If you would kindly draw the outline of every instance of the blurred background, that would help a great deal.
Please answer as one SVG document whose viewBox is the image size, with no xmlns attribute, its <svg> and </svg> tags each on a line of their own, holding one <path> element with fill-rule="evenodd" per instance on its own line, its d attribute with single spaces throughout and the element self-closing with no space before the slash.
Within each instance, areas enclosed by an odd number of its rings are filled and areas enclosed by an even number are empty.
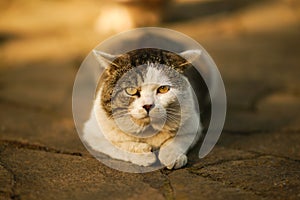
<svg viewBox="0 0 300 200">
<path fill-rule="evenodd" d="M 228 98 L 228 114 L 224 131 L 259 131 L 272 129 L 298 128 L 298 114 L 293 111 L 299 107 L 298 101 L 300 91 L 299 66 L 300 1 L 296 0 L 147 0 L 117 0 L 113 1 L 95 0 L 85 1 L 77 0 L 53 1 L 41 0 L 13 0 L 0 2 L 0 98 L 3 108 L 4 119 L 9 112 L 11 116 L 11 125 L 3 119 L 2 123 L 2 137 L 15 139 L 16 135 L 25 140 L 38 139 L 39 142 L 44 142 L 36 131 L 30 131 L 30 137 L 20 132 L 18 127 L 12 126 L 17 114 L 11 111 L 6 106 L 30 108 L 29 112 L 39 111 L 54 112 L 64 118 L 57 123 L 72 132 L 74 127 L 71 115 L 71 98 L 73 82 L 77 71 L 82 61 L 89 52 L 102 41 L 117 33 L 138 27 L 149 26 L 158 26 L 177 30 L 195 39 L 209 52 L 219 68 L 224 80 Z M 19 117 L 25 128 L 35 129 L 44 123 L 33 120 L 33 125 L 27 125 L 28 120 L 22 113 Z M 56 125 L 51 125 L 53 131 L 50 136 L 41 135 L 55 139 Z M 274 111 L 287 119 L 283 120 L 274 117 Z M 70 138 L 66 137 L 64 142 L 68 144 Z M 69 131 L 63 133 L 70 136 Z"/>
<path fill-rule="evenodd" d="M 157 26 L 169 28 L 182 32 L 194 38 L 209 49 L 211 45 L 205 45 L 209 42 L 223 42 L 227 39 L 249 37 L 253 38 L 257 35 L 267 34 L 271 35 L 297 31 L 299 27 L 299 1 L 295 0 L 178 0 L 115 0 L 111 1 L 99 0 L 91 0 L 87 1 L 73 0 L 60 1 L 56 0 L 49 1 L 45 0 L 13 0 L 0 2 L 0 34 L 1 68 L 6 68 L 12 65 L 24 65 L 28 63 L 66 59 L 82 59 L 89 51 L 106 38 L 119 32 L 137 27 L 148 26 Z"/>
<path fill-rule="evenodd" d="M 255 117 L 258 107 L 257 102 L 275 91 L 274 104 L 292 101 L 294 111 L 295 94 L 299 94 L 299 65 L 300 1 L 296 0 L 152 0 L 116 0 L 112 1 L 98 0 L 83 1 L 79 0 L 67 0 L 63 1 L 53 0 L 12 0 L 0 2 L 0 98 L 4 102 L 11 102 L 40 109 L 45 109 L 61 111 L 69 117 L 71 112 L 71 95 L 74 78 L 77 70 L 87 54 L 102 41 L 117 33 L 138 27 L 149 26 L 165 27 L 179 31 L 195 39 L 209 52 L 219 68 L 224 80 L 228 95 L 229 115 L 225 129 L 234 130 L 240 126 L 255 130 L 268 129 L 270 120 L 269 114 L 261 119 Z M 276 106 L 271 109 L 278 109 L 287 118 L 292 119 L 291 113 Z M 278 119 L 272 119 L 271 123 L 275 120 L 274 126 L 281 128 L 283 122 Z M 238 115 L 230 115 L 237 110 Z M 246 110 L 247 120 L 243 118 Z M 290 97 L 291 92 L 294 96 Z"/>
<path fill-rule="evenodd" d="M 39 142 L 44 142 L 36 131 L 30 131 L 31 137 L 20 132 L 20 128 L 13 126 L 17 115 L 25 128 L 34 130 L 44 123 L 33 120 L 32 125 L 28 125 L 28 119 L 11 111 L 7 106 L 29 108 L 25 113 L 38 111 L 54 112 L 65 118 L 56 123 L 73 132 L 74 127 L 71 114 L 71 97 L 74 78 L 81 63 L 87 54 L 102 41 L 113 35 L 136 27 L 151 26 L 165 27 L 179 31 L 195 39 L 207 50 L 215 61 L 223 77 L 228 97 L 228 113 L 225 127 L 225 131 L 258 131 L 291 127 L 298 128 L 298 115 L 294 110 L 299 107 L 299 69 L 300 1 L 296 0 L 149 0 L 116 0 L 112 1 L 96 0 L 83 1 L 79 0 L 13 0 L 0 2 L 0 99 L 3 107 L 2 112 L 2 137 L 15 139 L 16 135 L 25 140 L 38 139 Z M 274 117 L 274 112 L 286 117 L 286 121 Z M 55 130 L 50 137 L 55 141 Z M 11 121 L 7 120 L 8 112 L 11 116 Z M 52 129 L 57 130 L 56 125 L 51 125 Z M 68 143 L 70 138 L 66 137 L 64 142 Z M 69 131 L 63 133 L 70 136 Z"/>
<path fill-rule="evenodd" d="M 131 183 L 137 178 L 126 174 L 111 180 L 118 172 L 110 171 L 98 162 L 90 159 L 75 130 L 72 114 L 72 91 L 76 73 L 86 55 L 101 42 L 114 34 L 137 27 L 154 26 L 169 28 L 183 33 L 195 39 L 206 49 L 218 66 L 224 81 L 228 99 L 227 116 L 225 126 L 218 144 L 207 158 L 199 160 L 196 151 L 192 152 L 187 169 L 199 167 L 199 173 L 211 180 L 220 180 L 221 185 L 227 184 L 239 190 L 245 189 L 270 199 L 299 199 L 300 119 L 300 4 L 300 0 L 109 0 L 0 0 L 0 170 L 5 175 L 2 165 L 15 174 L 3 176 L 5 180 L 0 180 L 0 194 L 4 194 L 13 199 L 27 195 L 28 199 L 47 199 L 50 195 L 68 197 L 86 192 L 93 190 L 112 198 L 116 195 L 121 198 L 126 194 L 134 193 L 144 185 L 137 182 L 138 187 Z M 186 175 L 180 169 L 171 175 L 182 177 L 178 182 L 182 183 L 188 194 L 192 191 L 199 191 L 195 197 L 200 197 L 207 191 L 214 191 L 208 194 L 222 193 L 219 198 L 224 200 L 223 192 L 217 187 L 210 190 L 202 186 L 194 190 L 189 188 L 197 186 L 186 182 Z M 222 165 L 222 159 L 238 159 L 235 161 Z M 181 190 L 177 191 L 175 186 L 169 190 L 179 195 Z M 247 160 L 249 154 L 255 155 L 253 161 Z M 209 168 L 210 163 L 220 163 L 215 167 Z M 96 170 L 100 171 L 101 178 L 96 178 Z M 152 172 L 153 181 L 157 186 L 157 179 Z M 236 195 L 227 199 L 243 199 Z M 115 182 L 127 180 L 120 186 Z M 112 185 L 118 192 L 110 192 Z M 202 180 L 200 176 L 192 181 Z M 18 189 L 10 190 L 10 185 Z M 94 183 L 100 180 L 100 186 Z M 145 196 L 152 194 L 152 189 Z M 114 181 L 105 185 L 110 180 Z"/>
</svg>

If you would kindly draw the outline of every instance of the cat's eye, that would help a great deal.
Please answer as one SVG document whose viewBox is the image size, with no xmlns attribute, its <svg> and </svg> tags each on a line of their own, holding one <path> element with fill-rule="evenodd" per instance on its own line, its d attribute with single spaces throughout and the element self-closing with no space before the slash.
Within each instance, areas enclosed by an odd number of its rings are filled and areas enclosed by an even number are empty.
<svg viewBox="0 0 300 200">
<path fill-rule="evenodd" d="M 138 89 L 133 87 L 127 87 L 125 90 L 127 94 L 133 96 L 138 94 Z"/>
<path fill-rule="evenodd" d="M 170 86 L 166 85 L 162 85 L 164 86 L 160 86 L 157 90 L 157 93 L 161 93 L 162 94 L 168 92 L 170 90 Z"/>
</svg>

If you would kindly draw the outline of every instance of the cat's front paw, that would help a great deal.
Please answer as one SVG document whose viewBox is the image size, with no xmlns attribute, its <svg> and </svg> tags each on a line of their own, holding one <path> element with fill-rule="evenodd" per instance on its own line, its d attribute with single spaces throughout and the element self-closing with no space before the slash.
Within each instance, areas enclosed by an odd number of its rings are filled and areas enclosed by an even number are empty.
<svg viewBox="0 0 300 200">
<path fill-rule="evenodd" d="M 132 162 L 132 163 L 137 165 L 146 167 L 151 165 L 155 163 L 157 159 L 155 154 L 151 152 L 151 153 L 135 154 L 131 156 L 130 157 L 130 162 Z"/>
<path fill-rule="evenodd" d="M 152 146 L 148 144 L 144 143 L 139 143 L 136 148 L 137 150 L 134 152 L 139 153 L 147 153 L 152 151 Z"/>
<path fill-rule="evenodd" d="M 188 160 L 186 155 L 184 154 L 180 154 L 179 156 L 175 154 L 163 152 L 159 154 L 159 159 L 162 164 L 166 166 L 167 169 L 178 169 L 185 166 L 187 164 L 187 160 Z"/>
<path fill-rule="evenodd" d="M 184 154 L 183 154 L 179 156 L 176 160 L 173 166 L 167 166 L 168 169 L 178 169 L 184 167 L 187 163 L 188 159 L 186 155 Z"/>
</svg>

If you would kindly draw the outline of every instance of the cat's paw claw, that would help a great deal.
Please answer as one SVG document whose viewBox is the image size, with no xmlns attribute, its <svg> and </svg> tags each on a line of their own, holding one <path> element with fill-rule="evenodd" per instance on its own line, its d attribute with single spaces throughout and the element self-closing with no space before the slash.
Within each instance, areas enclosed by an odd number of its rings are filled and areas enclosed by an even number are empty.
<svg viewBox="0 0 300 200">
<path fill-rule="evenodd" d="M 183 153 L 178 152 L 171 149 L 161 149 L 161 151 L 159 153 L 159 159 L 162 164 L 166 166 L 166 168 L 171 169 L 178 169 L 186 165 L 188 160 L 186 155 Z"/>
<path fill-rule="evenodd" d="M 179 156 L 176 160 L 174 164 L 173 169 L 178 169 L 185 166 L 186 165 L 188 160 L 186 155 L 183 154 Z"/>
<path fill-rule="evenodd" d="M 186 155 L 185 154 L 181 154 L 175 161 L 170 164 L 166 165 L 166 168 L 169 169 L 178 169 L 184 167 L 187 163 L 188 159 Z"/>
</svg>

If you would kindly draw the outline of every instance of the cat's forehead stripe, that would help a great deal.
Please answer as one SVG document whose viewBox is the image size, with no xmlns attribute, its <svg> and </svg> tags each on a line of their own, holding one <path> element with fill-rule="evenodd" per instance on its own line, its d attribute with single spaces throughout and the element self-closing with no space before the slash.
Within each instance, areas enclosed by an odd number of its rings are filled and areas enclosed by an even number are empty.
<svg viewBox="0 0 300 200">
<path fill-rule="evenodd" d="M 151 64 L 149 66 L 148 64 L 147 72 L 144 80 L 144 84 L 171 84 L 170 80 L 166 75 L 163 70 L 158 68 Z"/>
</svg>

